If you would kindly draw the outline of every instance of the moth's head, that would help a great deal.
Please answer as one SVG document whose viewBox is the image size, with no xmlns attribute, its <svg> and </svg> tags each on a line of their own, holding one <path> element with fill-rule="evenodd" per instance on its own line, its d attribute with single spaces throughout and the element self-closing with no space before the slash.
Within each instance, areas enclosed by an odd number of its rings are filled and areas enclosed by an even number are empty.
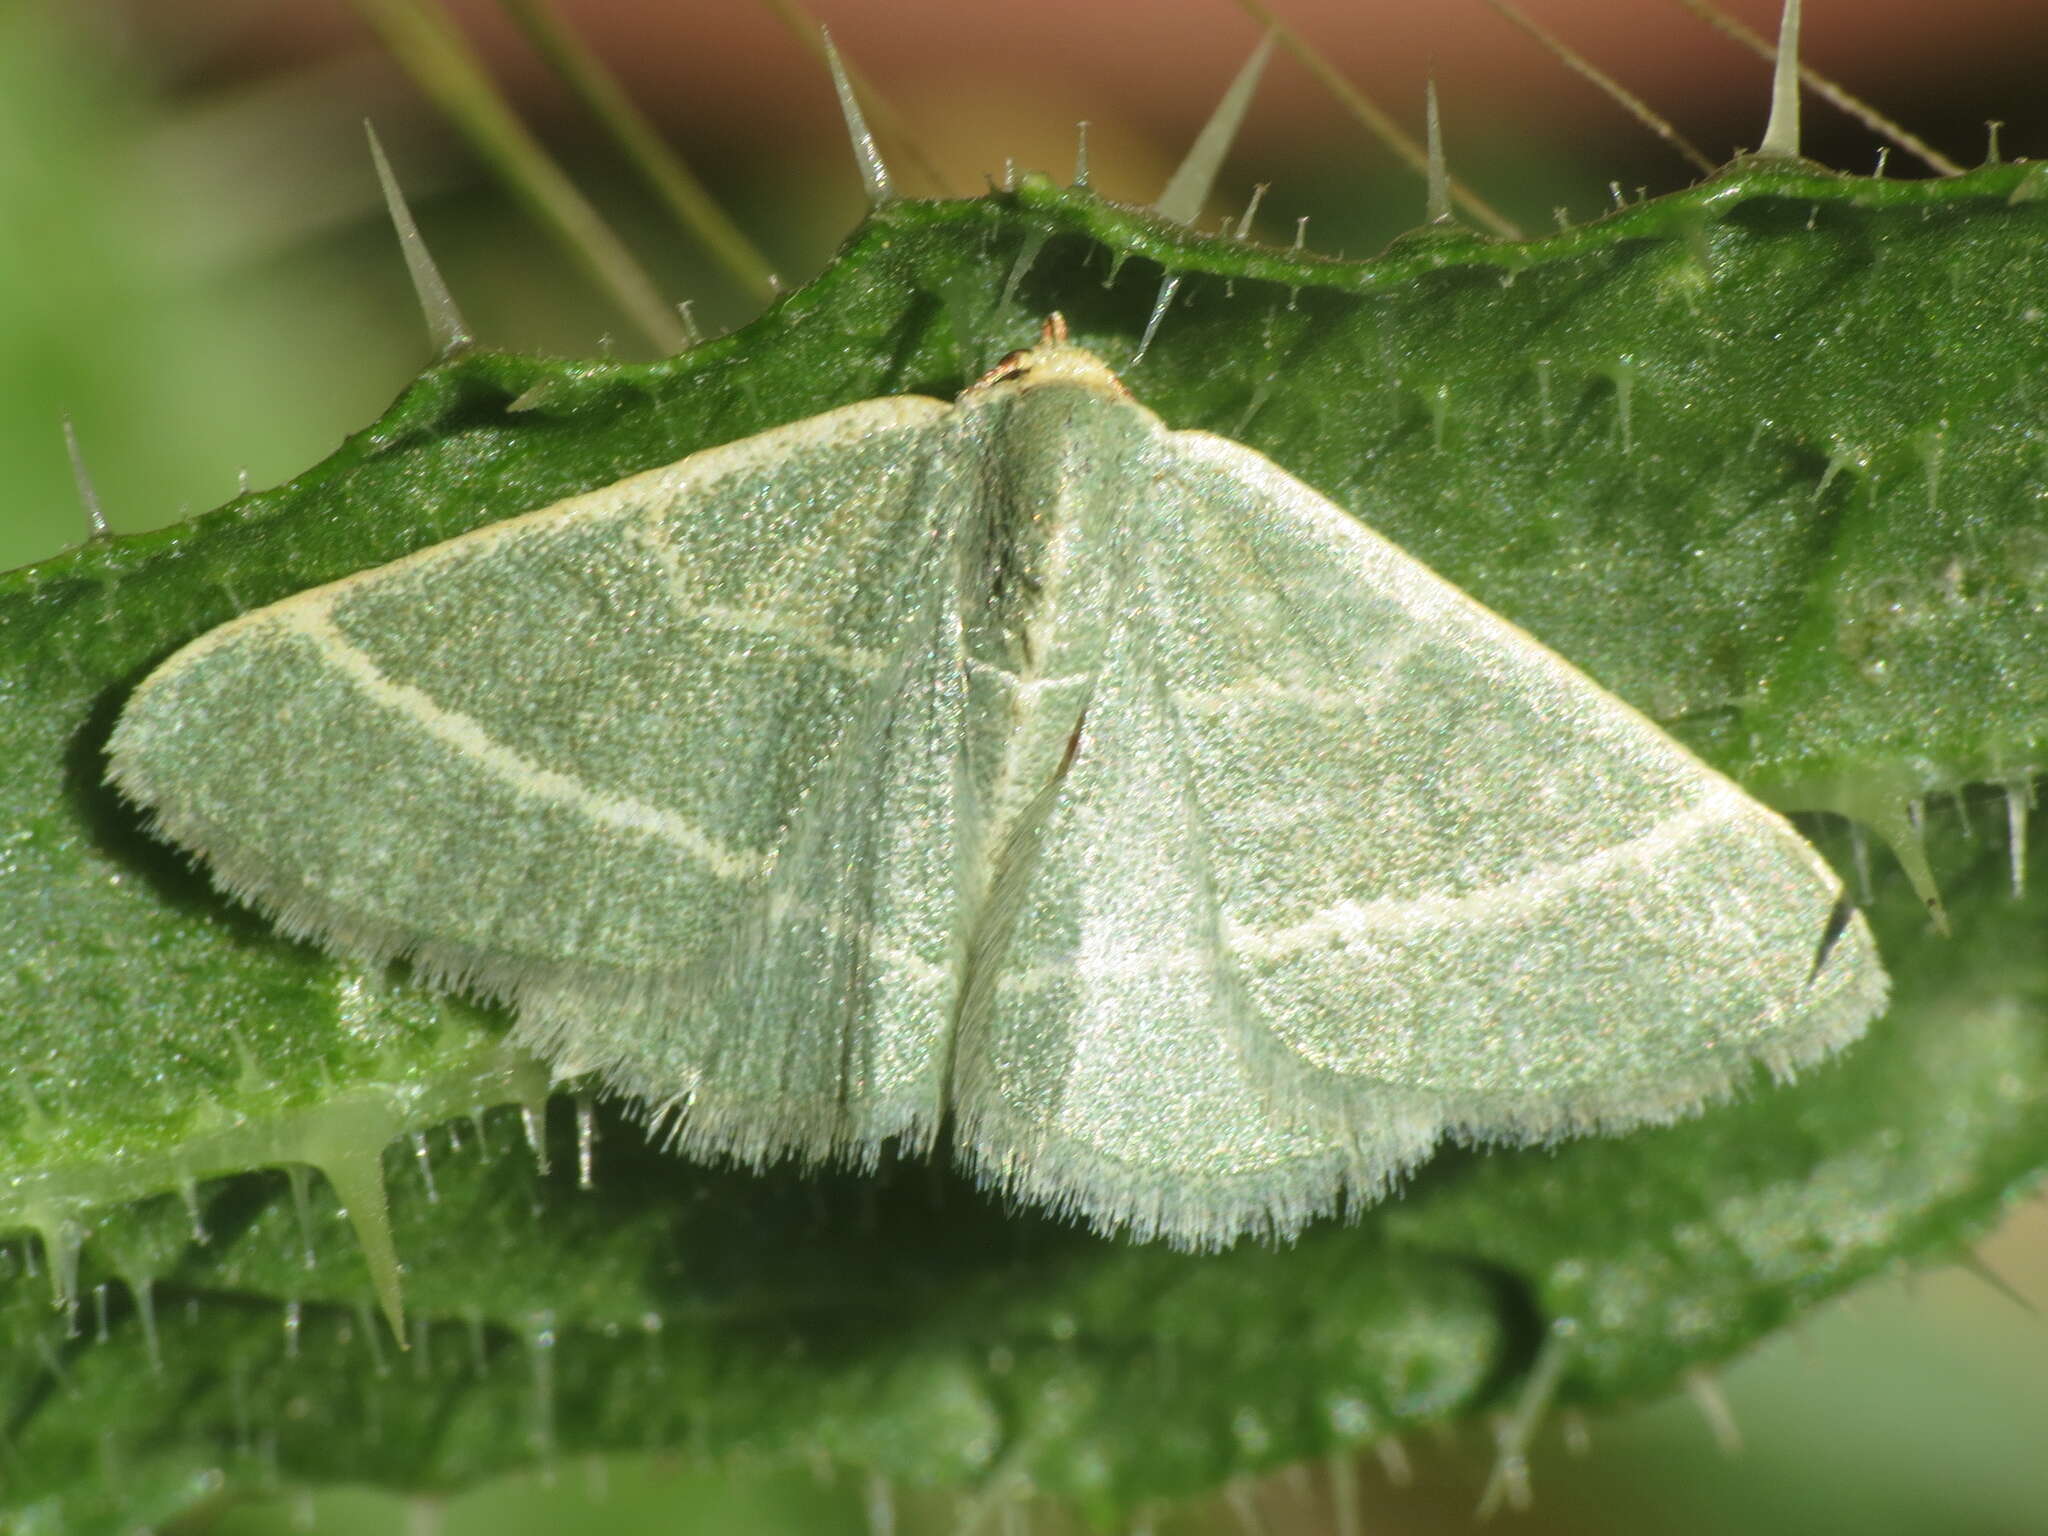
<svg viewBox="0 0 2048 1536">
<path fill-rule="evenodd" d="M 1045 320 L 1038 345 L 1012 352 L 998 362 L 971 387 L 962 398 L 1002 386 L 1031 387 L 1052 383 L 1076 384 L 1124 400 L 1133 398 L 1118 376 L 1094 354 L 1069 342 L 1066 323 L 1060 313 L 1054 312 Z"/>
</svg>

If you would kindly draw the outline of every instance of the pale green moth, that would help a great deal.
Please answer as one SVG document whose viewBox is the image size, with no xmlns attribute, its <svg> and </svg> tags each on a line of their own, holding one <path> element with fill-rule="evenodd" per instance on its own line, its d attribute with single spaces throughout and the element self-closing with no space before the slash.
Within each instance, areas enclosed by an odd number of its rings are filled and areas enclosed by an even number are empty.
<svg viewBox="0 0 2048 1536">
<path fill-rule="evenodd" d="M 235 895 L 355 963 L 407 959 L 422 981 L 509 1001 L 518 1041 L 643 1103 L 693 1155 L 873 1162 L 884 1143 L 950 1146 L 984 1182 L 1108 1229 L 1205 1248 L 1374 1200 L 1446 1137 L 1514 1144 L 1672 1120 L 1768 1071 L 1781 1076 L 1855 1037 L 1883 1004 L 1886 977 L 1834 874 L 1787 824 L 1564 661 L 1244 445 L 1164 425 L 1056 324 L 953 402 L 872 399 L 684 459 L 241 616 L 178 652 L 138 688 L 112 736 L 110 778 Z"/>
</svg>

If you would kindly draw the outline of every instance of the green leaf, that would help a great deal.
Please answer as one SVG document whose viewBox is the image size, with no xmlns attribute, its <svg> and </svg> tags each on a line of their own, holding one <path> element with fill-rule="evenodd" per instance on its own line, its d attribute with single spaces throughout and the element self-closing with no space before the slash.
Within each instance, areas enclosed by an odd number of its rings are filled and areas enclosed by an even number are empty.
<svg viewBox="0 0 2048 1536">
<path fill-rule="evenodd" d="M 1433 230 L 1356 264 L 1207 239 L 1035 179 L 977 202 L 895 204 L 866 223 L 822 276 L 738 335 L 652 366 L 477 355 L 430 371 L 378 422 L 304 477 L 173 529 L 82 548 L 0 579 L 0 1045 L 13 1067 L 0 1108 L 0 1229 L 23 1229 L 0 1292 L 7 1504 L 20 1522 L 83 1530 L 161 1521 L 204 1494 L 345 1481 L 434 1490 L 574 1452 L 664 1448 L 695 1456 L 838 1461 L 902 1482 L 1003 1493 L 1026 1482 L 1101 1518 L 1418 1425 L 1466 1420 L 1513 1403 L 1539 1361 L 1561 1400 L 1595 1404 L 1661 1390 L 1898 1257 L 1947 1253 L 2048 1162 L 2048 863 L 2015 898 L 2001 785 L 2023 798 L 2048 753 L 2048 541 L 2041 524 L 2048 214 L 2019 165 L 1938 183 L 1875 182 L 1756 164 L 1556 238 L 1511 246 Z M 1710 759 L 1789 809 L 1854 812 L 1922 867 L 1921 890 L 1880 850 L 1870 905 L 1899 999 L 1869 1039 L 1826 1067 L 1669 1130 L 1538 1153 L 1446 1152 L 1399 1198 L 1285 1248 L 1195 1257 L 1107 1241 L 1001 1209 L 939 1169 L 894 1166 L 875 1179 L 702 1169 L 649 1145 L 618 1107 L 549 1116 L 543 1170 L 518 1123 L 540 1124 L 546 1076 L 499 1045 L 497 1016 L 332 964 L 223 902 L 100 785 L 102 742 L 126 691 L 167 652 L 236 612 L 707 446 L 871 395 L 956 390 L 1057 308 L 1170 424 L 1218 429 L 1268 454 L 1683 735 Z M 380 1156 L 410 1319 L 410 1357 L 379 1331 Z M 371 1243 L 368 1262 L 326 1193 L 274 1169 L 326 1169 Z M 1931 934 L 1923 897 L 1938 886 L 1955 936 Z M 1849 831 L 1829 818 L 1815 832 L 1852 863 Z M 1134 363 L 1161 292 L 1173 301 Z"/>
</svg>

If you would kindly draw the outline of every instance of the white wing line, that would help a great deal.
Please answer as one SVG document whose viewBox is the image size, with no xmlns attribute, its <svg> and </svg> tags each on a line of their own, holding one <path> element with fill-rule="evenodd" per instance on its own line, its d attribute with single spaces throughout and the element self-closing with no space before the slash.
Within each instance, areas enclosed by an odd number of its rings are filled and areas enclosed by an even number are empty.
<svg viewBox="0 0 2048 1536">
<path fill-rule="evenodd" d="M 1328 713 L 1351 712 L 1365 716 L 1380 705 L 1396 671 L 1422 647 L 1422 637 L 1405 634 L 1398 644 L 1388 646 L 1372 659 L 1370 687 L 1362 690 L 1357 686 L 1328 686 L 1259 677 L 1211 689 L 1173 689 L 1174 703 L 1189 713 L 1208 715 L 1224 714 L 1234 709 L 1271 704 L 1293 704 Z"/>
<path fill-rule="evenodd" d="M 766 605 L 755 609 L 697 602 L 675 545 L 660 532 L 657 520 L 666 515 L 664 509 L 650 508 L 627 534 L 653 557 L 660 570 L 673 612 L 680 618 L 723 630 L 773 639 L 804 651 L 817 660 L 861 678 L 876 676 L 891 658 L 886 652 L 840 646 L 822 625 Z"/>
<path fill-rule="evenodd" d="M 794 616 L 768 609 L 748 610 L 715 605 L 691 606 L 683 602 L 681 592 L 675 592 L 677 616 L 727 631 L 777 640 L 803 651 L 815 659 L 863 679 L 877 675 L 893 659 L 887 652 L 836 645 L 822 627 L 809 624 Z"/>
<path fill-rule="evenodd" d="M 1011 686 L 1020 700 L 1031 700 L 1044 693 L 1053 692 L 1070 685 L 1092 683 L 1097 674 L 1091 670 L 1056 675 L 1016 671 L 984 658 L 969 656 L 964 658 L 966 671 L 971 675 L 990 674 Z"/>
<path fill-rule="evenodd" d="M 1285 928 L 1263 934 L 1231 924 L 1228 943 L 1239 958 L 1259 963 L 1281 962 L 1299 953 L 1390 934 L 1411 934 L 1439 927 L 1489 925 L 1534 913 L 1546 900 L 1571 888 L 1590 883 L 1619 866 L 1634 864 L 1655 867 L 1692 839 L 1722 823 L 1738 819 L 1754 806 L 1733 784 L 1714 784 L 1700 803 L 1665 818 L 1644 833 L 1565 864 L 1539 867 L 1517 880 L 1455 895 L 1339 902 Z"/>
<path fill-rule="evenodd" d="M 1225 944 L 1238 959 L 1263 964 L 1282 962 L 1301 952 L 1329 948 L 1373 936 L 1524 915 L 1535 911 L 1545 899 L 1596 879 L 1619 865 L 1638 863 L 1654 868 L 1692 838 L 1740 815 L 1751 804 L 1740 792 L 1716 786 L 1700 804 L 1664 819 L 1645 833 L 1568 863 L 1539 868 L 1517 882 L 1470 891 L 1459 896 L 1337 903 L 1291 926 L 1264 935 L 1226 920 Z M 1211 957 L 1190 949 L 1158 951 L 1123 969 L 1130 978 L 1198 971 L 1211 965 Z M 1003 977 L 1003 992 L 1028 994 L 1058 983 L 1074 969 L 1071 961 L 1041 962 Z"/>
<path fill-rule="evenodd" d="M 600 793 L 572 776 L 540 766 L 489 736 L 475 720 L 443 706 L 419 688 L 392 680 L 335 628 L 327 602 L 296 602 L 274 611 L 272 622 L 303 635 L 333 668 L 376 705 L 404 717 L 432 739 L 463 756 L 490 777 L 525 796 L 562 806 L 606 827 L 659 839 L 681 850 L 721 880 L 737 881 L 760 873 L 768 862 L 765 856 L 728 849 L 676 814 L 637 800 Z"/>
</svg>

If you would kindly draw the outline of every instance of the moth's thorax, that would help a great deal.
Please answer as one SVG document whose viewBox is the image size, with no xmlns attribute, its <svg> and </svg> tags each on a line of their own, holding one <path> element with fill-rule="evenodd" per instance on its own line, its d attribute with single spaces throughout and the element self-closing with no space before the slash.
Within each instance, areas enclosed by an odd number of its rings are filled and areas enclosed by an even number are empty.
<svg viewBox="0 0 2048 1536">
<path fill-rule="evenodd" d="M 1061 376 L 1050 382 L 1013 381 L 968 394 L 959 407 L 958 426 L 974 444 L 958 549 L 959 615 L 967 676 L 967 758 L 963 886 L 971 909 L 978 906 L 1000 867 L 1013 857 L 1018 833 L 1034 823 L 1069 762 L 1118 612 L 1128 600 L 1132 519 L 1141 497 L 1157 420 L 1109 387 Z"/>
<path fill-rule="evenodd" d="M 1044 683 L 1093 672 L 1106 638 L 1107 622 L 1126 579 L 1127 515 L 1142 491 L 1144 448 L 1156 425 L 1148 414 L 1090 384 L 1064 381 L 1020 384 L 962 402 L 963 428 L 977 440 L 979 472 L 970 490 L 972 501 L 959 548 L 961 619 L 969 663 L 1005 673 L 1019 683 Z"/>
</svg>

